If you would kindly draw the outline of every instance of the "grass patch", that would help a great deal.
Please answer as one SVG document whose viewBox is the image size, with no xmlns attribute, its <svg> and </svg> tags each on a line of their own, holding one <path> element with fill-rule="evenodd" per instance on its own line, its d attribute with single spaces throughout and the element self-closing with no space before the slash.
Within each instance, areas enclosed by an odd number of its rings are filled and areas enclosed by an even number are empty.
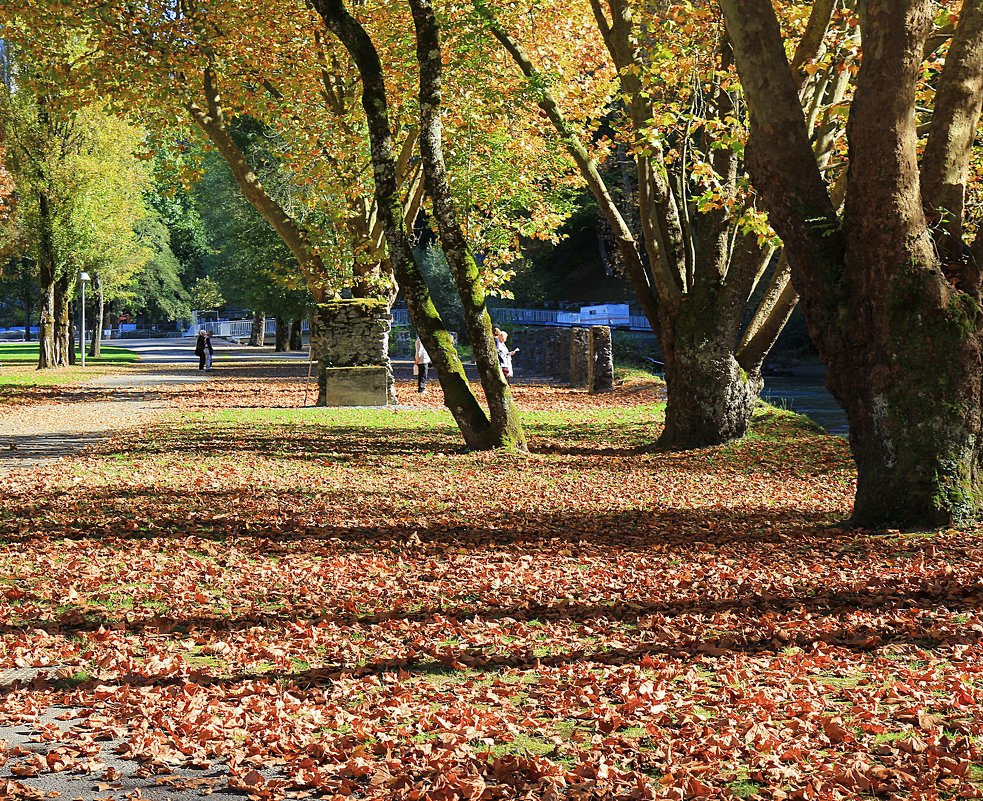
<svg viewBox="0 0 983 801">
<path fill-rule="evenodd" d="M 537 735 L 528 735 L 519 733 L 511 742 L 497 744 L 491 747 L 490 752 L 496 758 L 510 754 L 522 756 L 546 756 L 552 753 L 556 747 L 554 743 L 549 742 Z"/>
<path fill-rule="evenodd" d="M 47 370 L 37 370 L 38 346 L 37 342 L 22 342 L 12 343 L 0 343 L 0 388 L 13 387 L 50 386 L 75 384 L 106 371 L 111 368 L 131 363 L 139 358 L 138 354 L 125 348 L 114 346 L 104 346 L 100 358 L 87 357 L 84 370 L 80 365 L 64 368 L 58 368 Z"/>
</svg>

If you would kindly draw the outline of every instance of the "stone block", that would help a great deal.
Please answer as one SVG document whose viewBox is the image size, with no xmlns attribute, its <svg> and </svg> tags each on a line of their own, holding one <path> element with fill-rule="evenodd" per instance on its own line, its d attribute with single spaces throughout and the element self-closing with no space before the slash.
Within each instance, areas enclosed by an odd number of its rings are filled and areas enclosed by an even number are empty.
<svg viewBox="0 0 983 801">
<path fill-rule="evenodd" d="M 569 335 L 569 382 L 572 387 L 586 387 L 589 383 L 590 361 L 590 331 L 585 328 L 571 328 Z"/>
<path fill-rule="evenodd" d="M 613 348 L 611 329 L 607 326 L 591 326 L 590 331 L 590 366 L 588 386 L 589 392 L 596 393 L 612 391 L 614 386 Z"/>
<path fill-rule="evenodd" d="M 395 403 L 394 383 L 391 370 L 385 366 L 370 365 L 354 367 L 327 367 L 319 371 L 319 405 L 330 406 L 384 406 Z"/>
</svg>

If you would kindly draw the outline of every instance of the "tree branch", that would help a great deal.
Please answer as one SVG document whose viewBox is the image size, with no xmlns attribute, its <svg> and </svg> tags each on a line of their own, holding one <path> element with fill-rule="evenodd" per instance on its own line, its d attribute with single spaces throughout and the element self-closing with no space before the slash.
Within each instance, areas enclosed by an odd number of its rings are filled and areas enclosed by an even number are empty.
<svg viewBox="0 0 983 801">
<path fill-rule="evenodd" d="M 546 81 L 518 42 L 506 31 L 484 0 L 473 0 L 474 8 L 486 23 L 489 30 L 509 54 L 529 81 L 538 98 L 538 104 L 559 134 L 598 203 L 600 209 L 612 231 L 633 287 L 653 330 L 658 330 L 658 305 L 663 292 L 669 294 L 664 300 L 673 304 L 678 298 L 678 289 L 667 273 L 652 286 L 638 243 L 621 213 L 607 185 L 579 136 L 561 110 Z M 661 258 L 651 264 L 661 265 Z"/>
<path fill-rule="evenodd" d="M 324 281 L 328 272 L 320 257 L 316 252 L 307 233 L 269 194 L 232 138 L 227 126 L 220 98 L 214 83 L 211 67 L 206 67 L 204 74 L 205 110 L 194 102 L 187 102 L 186 107 L 192 118 L 209 138 L 226 161 L 243 195 L 276 231 L 296 259 L 315 298 L 319 303 L 324 297 Z"/>
<path fill-rule="evenodd" d="M 801 69 L 804 65 L 818 56 L 835 7 L 835 0 L 815 0 L 804 33 L 795 50 L 790 64 L 795 80 L 797 88 L 801 88 L 807 76 Z"/>
<path fill-rule="evenodd" d="M 771 0 L 721 0 L 750 112 L 751 131 L 748 152 L 749 171 L 769 213 L 771 223 L 783 240 L 799 291 L 810 287 L 809 296 L 838 307 L 840 299 L 835 278 L 842 266 L 843 243 L 838 219 L 812 149 L 793 75 L 786 57 L 780 29 Z"/>
<path fill-rule="evenodd" d="M 933 118 L 921 165 L 921 184 L 923 200 L 929 222 L 933 227 L 940 255 L 945 263 L 961 262 L 962 258 L 962 234 L 965 185 L 974 142 L 983 104 L 983 0 L 966 0 L 945 62 L 945 66 L 937 88 Z"/>
</svg>

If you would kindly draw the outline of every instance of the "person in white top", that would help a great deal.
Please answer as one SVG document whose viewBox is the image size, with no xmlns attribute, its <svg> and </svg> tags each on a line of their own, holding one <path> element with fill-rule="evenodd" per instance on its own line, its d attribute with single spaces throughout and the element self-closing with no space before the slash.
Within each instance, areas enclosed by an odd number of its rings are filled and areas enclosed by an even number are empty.
<svg viewBox="0 0 983 801">
<path fill-rule="evenodd" d="M 210 331 L 206 331 L 205 336 L 204 349 L 205 359 L 204 370 L 211 370 L 212 366 L 214 347 L 211 339 L 212 335 Z"/>
<path fill-rule="evenodd" d="M 417 377 L 418 383 L 418 392 L 423 394 L 426 390 L 426 384 L 431 360 L 420 338 L 417 336 L 415 344 L 414 367 L 414 373 Z"/>
<path fill-rule="evenodd" d="M 510 351 L 505 344 L 508 336 L 507 332 L 496 328 L 493 332 L 495 336 L 496 344 L 496 349 L 500 365 L 502 368 L 505 378 L 510 382 L 514 375 L 513 371 L 512 356 L 520 350 L 517 348 Z"/>
</svg>

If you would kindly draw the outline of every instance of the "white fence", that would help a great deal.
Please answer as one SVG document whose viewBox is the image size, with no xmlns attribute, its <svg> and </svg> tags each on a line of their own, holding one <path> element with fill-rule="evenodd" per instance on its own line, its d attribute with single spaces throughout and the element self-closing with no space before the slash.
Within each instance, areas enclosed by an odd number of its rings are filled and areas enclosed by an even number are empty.
<svg viewBox="0 0 983 801">
<path fill-rule="evenodd" d="M 615 328 L 637 331 L 652 331 L 647 318 L 641 315 L 632 315 L 619 313 L 605 314 L 594 313 L 587 315 L 577 312 L 514 308 L 496 308 L 491 310 L 492 319 L 497 323 L 518 325 L 568 327 L 595 325 L 606 325 Z"/>
<path fill-rule="evenodd" d="M 184 332 L 184 336 L 191 337 L 196 336 L 200 330 L 208 330 L 215 336 L 232 339 L 248 339 L 251 335 L 253 323 L 252 319 L 238 320 L 201 321 L 193 324 Z M 275 336 L 276 330 L 276 321 L 272 318 L 267 318 L 265 332 L 266 336 Z M 305 318 L 302 322 L 302 333 L 309 333 L 309 323 Z"/>
<path fill-rule="evenodd" d="M 490 309 L 491 317 L 496 324 L 535 326 L 568 327 L 591 325 L 607 325 L 613 328 L 626 329 L 636 331 L 652 331 L 647 318 L 642 315 L 614 314 L 592 314 L 585 316 L 578 312 L 569 312 L 552 310 L 499 307 Z M 407 309 L 392 309 L 393 325 L 406 326 L 410 325 Z"/>
<path fill-rule="evenodd" d="M 534 326 L 567 327 L 598 325 L 606 325 L 618 329 L 650 332 L 651 328 L 646 316 L 617 313 L 592 313 L 585 315 L 579 312 L 504 307 L 490 308 L 491 317 L 496 324 Z M 247 339 L 251 335 L 252 319 L 236 320 L 202 321 L 192 325 L 183 335 L 195 336 L 200 329 L 207 329 L 220 338 Z M 404 308 L 395 308 L 391 311 L 393 324 L 397 326 L 411 326 L 408 310 Z M 275 336 L 276 325 L 274 319 L 268 318 L 266 322 L 266 335 Z M 302 331 L 307 334 L 310 328 L 306 319 L 302 323 Z"/>
</svg>

